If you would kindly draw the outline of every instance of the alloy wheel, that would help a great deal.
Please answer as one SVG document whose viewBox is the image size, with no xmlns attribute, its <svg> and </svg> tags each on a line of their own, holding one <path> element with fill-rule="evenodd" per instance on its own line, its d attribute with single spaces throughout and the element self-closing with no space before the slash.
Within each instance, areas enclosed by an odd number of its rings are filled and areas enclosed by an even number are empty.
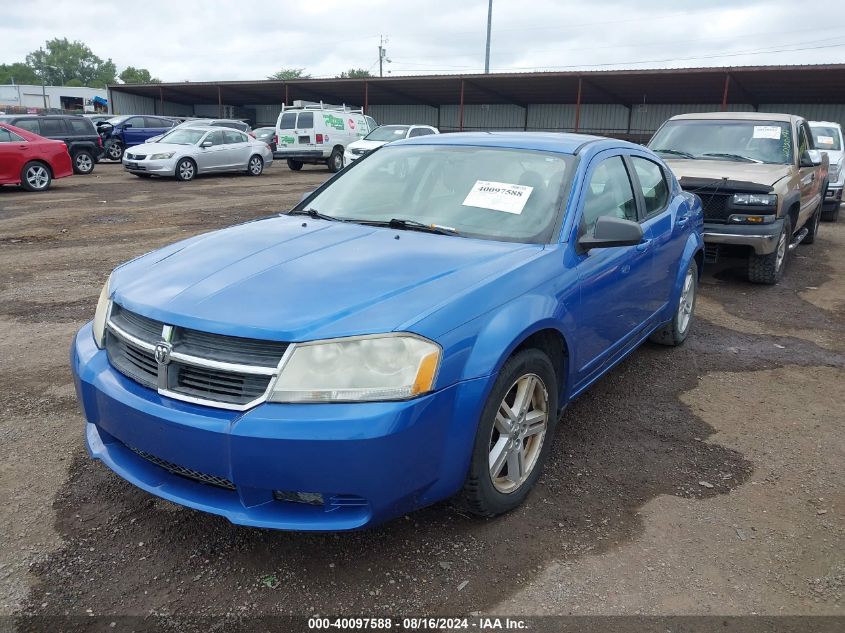
<svg viewBox="0 0 845 633">
<path fill-rule="evenodd" d="M 519 489 L 528 478 L 538 462 L 548 426 L 548 393 L 542 380 L 535 374 L 526 374 L 516 380 L 506 394 L 499 406 L 491 432 L 488 459 L 489 472 L 493 485 L 498 492 L 509 494 Z"/>
<path fill-rule="evenodd" d="M 253 175 L 259 175 L 262 171 L 262 164 L 261 160 L 257 157 L 253 157 L 250 161 L 249 166 L 250 170 Z"/>
<path fill-rule="evenodd" d="M 42 189 L 47 186 L 49 179 L 49 175 L 45 167 L 38 165 L 33 165 L 27 169 L 25 176 L 26 180 L 33 189 Z"/>
<path fill-rule="evenodd" d="M 75 158 L 76 165 L 78 170 L 83 173 L 87 173 L 91 171 L 93 167 L 93 162 L 90 156 L 84 153 L 79 153 Z"/>
<path fill-rule="evenodd" d="M 679 303 L 678 312 L 678 327 L 679 333 L 683 334 L 689 326 L 694 306 L 695 292 L 696 290 L 693 270 L 689 269 L 686 275 Z"/>
<path fill-rule="evenodd" d="M 781 234 L 778 241 L 777 249 L 777 253 L 775 265 L 775 270 L 778 271 L 780 270 L 783 264 L 786 254 L 788 245 L 787 242 L 788 240 L 787 231 L 784 229 Z"/>
<path fill-rule="evenodd" d="M 189 180 L 193 178 L 194 174 L 194 168 L 193 164 L 189 161 L 184 161 L 179 164 L 179 174 L 181 179 L 185 180 Z"/>
<path fill-rule="evenodd" d="M 119 160 L 122 158 L 123 150 L 122 146 L 118 143 L 114 143 L 109 147 L 108 154 L 109 158 L 113 160 Z"/>
</svg>

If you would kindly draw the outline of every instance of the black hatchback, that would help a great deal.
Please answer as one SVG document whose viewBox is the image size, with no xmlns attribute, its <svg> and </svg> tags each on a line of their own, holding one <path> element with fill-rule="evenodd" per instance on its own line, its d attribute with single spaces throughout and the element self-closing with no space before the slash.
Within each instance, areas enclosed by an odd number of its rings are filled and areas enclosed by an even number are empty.
<svg viewBox="0 0 845 633">
<path fill-rule="evenodd" d="M 0 117 L 0 121 L 7 123 L 47 138 L 65 142 L 72 159 L 73 172 L 79 174 L 90 174 L 103 153 L 103 146 L 102 141 L 93 123 L 86 117 L 74 115 L 6 115 Z"/>
</svg>

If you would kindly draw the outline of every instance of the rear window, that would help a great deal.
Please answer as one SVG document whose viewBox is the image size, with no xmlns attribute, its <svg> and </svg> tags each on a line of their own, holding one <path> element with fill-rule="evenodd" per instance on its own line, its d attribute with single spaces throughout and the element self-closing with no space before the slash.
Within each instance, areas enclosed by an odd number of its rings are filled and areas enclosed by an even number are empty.
<svg viewBox="0 0 845 633">
<path fill-rule="evenodd" d="M 294 129 L 296 126 L 296 121 L 297 113 L 286 113 L 282 115 L 279 125 L 279 129 Z"/>
<path fill-rule="evenodd" d="M 0 143 L 9 142 L 25 142 L 25 140 L 18 135 L 4 128 L 0 128 Z"/>
<path fill-rule="evenodd" d="M 23 119 L 17 121 L 12 124 L 18 127 L 36 134 L 41 134 L 38 119 Z"/>
<path fill-rule="evenodd" d="M 71 129 L 74 134 L 85 135 L 91 135 L 95 133 L 90 122 L 86 120 L 78 119 L 69 119 L 68 122 L 70 125 Z"/>
<path fill-rule="evenodd" d="M 45 118 L 41 120 L 41 134 L 45 136 L 57 136 L 66 134 L 67 130 L 63 120 L 54 118 Z"/>
<path fill-rule="evenodd" d="M 299 114 L 297 124 L 297 128 L 304 129 L 309 129 L 313 128 L 313 112 L 303 112 Z"/>
</svg>

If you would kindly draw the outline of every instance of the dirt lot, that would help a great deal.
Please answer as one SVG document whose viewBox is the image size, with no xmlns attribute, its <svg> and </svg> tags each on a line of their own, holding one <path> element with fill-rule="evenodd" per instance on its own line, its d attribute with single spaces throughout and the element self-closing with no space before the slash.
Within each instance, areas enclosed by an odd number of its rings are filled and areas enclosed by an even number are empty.
<svg viewBox="0 0 845 633">
<path fill-rule="evenodd" d="M 117 165 L 100 164 L 92 176 L 64 179 L 40 196 L 0 187 L 0 464 L 0 613 L 44 614 L 220 615 L 341 613 L 664 614 L 845 614 L 845 413 L 845 223 L 823 225 L 816 245 L 798 247 L 785 280 L 775 288 L 748 285 L 730 265 L 713 268 L 705 274 L 693 335 L 681 349 L 644 346 L 566 412 L 544 477 L 524 508 L 497 520 L 478 521 L 441 504 L 364 533 L 333 535 L 290 534 L 234 527 L 224 519 L 173 506 L 134 488 L 87 457 L 66 357 L 71 336 L 91 316 L 102 283 L 114 265 L 169 242 L 289 207 L 329 174 L 320 168 L 295 173 L 277 164 L 262 177 L 222 176 L 186 183 L 132 178 Z"/>
</svg>

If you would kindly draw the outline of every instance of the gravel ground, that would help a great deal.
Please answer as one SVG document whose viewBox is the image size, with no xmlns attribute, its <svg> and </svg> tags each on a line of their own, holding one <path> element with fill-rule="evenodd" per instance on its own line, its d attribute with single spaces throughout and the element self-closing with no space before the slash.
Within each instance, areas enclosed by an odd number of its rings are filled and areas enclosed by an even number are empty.
<svg viewBox="0 0 845 633">
<path fill-rule="evenodd" d="M 544 476 L 522 509 L 489 522 L 463 516 L 446 503 L 420 511 L 368 532 L 336 535 L 292 534 L 235 527 L 221 518 L 184 509 L 145 494 L 86 457 L 66 354 L 73 332 L 91 317 L 102 282 L 115 264 L 178 239 L 288 208 L 328 176 L 323 168 L 294 172 L 275 164 L 260 178 L 222 176 L 186 183 L 132 178 L 114 164 L 99 164 L 93 175 L 57 181 L 49 192 L 38 195 L 0 187 L 0 386 L 4 394 L 0 416 L 0 558 L 0 614 L 106 615 L 409 614 L 789 614 L 844 615 L 845 424 L 845 262 L 845 223 L 822 225 L 818 243 L 797 248 L 784 281 L 777 287 L 750 286 L 734 265 L 713 266 L 705 273 L 693 333 L 683 348 L 669 349 L 646 344 L 570 407 L 562 420 Z"/>
</svg>

